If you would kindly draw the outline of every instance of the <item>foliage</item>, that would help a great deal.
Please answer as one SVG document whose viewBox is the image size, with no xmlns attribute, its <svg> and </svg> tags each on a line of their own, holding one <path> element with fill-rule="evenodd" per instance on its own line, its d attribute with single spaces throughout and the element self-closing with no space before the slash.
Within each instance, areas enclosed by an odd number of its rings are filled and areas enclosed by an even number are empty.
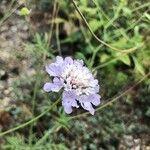
<svg viewBox="0 0 150 150">
<path fill-rule="evenodd" d="M 26 107 L 22 107 L 22 105 L 17 105 L 9 110 L 14 121 L 10 127 L 17 126 L 31 119 L 45 111 L 58 98 L 58 94 L 45 94 L 42 89 L 43 83 L 47 80 L 46 75 L 43 70 L 45 64 L 56 56 L 62 54 L 63 56 L 70 55 L 76 58 L 83 59 L 86 64 L 99 79 L 101 86 L 102 103 L 104 103 L 115 95 L 118 95 L 127 88 L 132 86 L 150 71 L 150 45 L 149 41 L 150 29 L 149 27 L 150 19 L 148 8 L 150 4 L 148 0 L 143 2 L 142 0 L 133 1 L 127 0 L 114 0 L 110 1 L 106 0 L 86 0 L 74 1 L 90 27 L 88 27 L 83 19 L 76 10 L 71 0 L 70 1 L 56 0 L 52 2 L 48 0 L 43 0 L 37 1 L 25 1 L 26 7 L 20 10 L 21 14 L 26 16 L 26 21 L 31 27 L 30 15 L 35 13 L 49 13 L 50 17 L 46 18 L 46 24 L 42 22 L 37 22 L 43 26 L 49 27 L 39 32 L 32 32 L 32 26 L 29 32 L 31 36 L 29 41 L 24 43 L 25 54 L 22 55 L 27 58 L 32 65 L 30 67 L 35 69 L 34 74 L 30 76 L 25 72 L 19 75 L 19 79 L 12 83 L 13 91 L 15 95 L 14 99 L 19 103 L 23 103 Z M 19 130 L 15 131 L 3 136 L 4 142 L 2 149 L 28 150 L 49 149 L 67 150 L 68 149 L 90 149 L 94 150 L 99 149 L 118 149 L 124 136 L 131 136 L 139 138 L 146 134 L 150 134 L 149 126 L 150 112 L 150 81 L 147 77 L 145 81 L 132 90 L 125 96 L 121 97 L 119 101 L 92 116 L 88 115 L 86 117 L 82 117 L 71 119 L 71 116 L 66 115 L 63 111 L 60 103 L 43 117 L 31 124 Z M 104 44 L 96 39 L 95 39 L 94 34 L 101 40 L 108 44 Z M 73 115 L 78 115 L 84 112 L 81 109 Z M 131 48 L 135 48 L 134 50 L 124 51 Z M 15 57 L 20 61 L 23 59 Z M 89 30 L 91 27 L 93 34 Z M 0 21 L 0 27 L 3 22 Z M 120 50 L 113 50 L 115 48 Z"/>
</svg>

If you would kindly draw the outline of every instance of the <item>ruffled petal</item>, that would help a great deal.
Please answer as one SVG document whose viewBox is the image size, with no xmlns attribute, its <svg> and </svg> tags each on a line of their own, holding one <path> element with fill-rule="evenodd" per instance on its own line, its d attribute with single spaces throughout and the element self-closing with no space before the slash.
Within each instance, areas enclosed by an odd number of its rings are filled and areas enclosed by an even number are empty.
<svg viewBox="0 0 150 150">
<path fill-rule="evenodd" d="M 47 92 L 50 92 L 51 90 L 51 84 L 53 83 L 45 83 L 43 87 L 43 90 Z"/>
<path fill-rule="evenodd" d="M 57 92 L 63 87 L 64 81 L 56 77 L 53 79 L 53 83 L 55 86 L 55 92 Z M 54 91 L 54 90 L 53 89 L 53 91 Z"/>
<path fill-rule="evenodd" d="M 65 60 L 64 60 L 66 64 L 73 64 L 73 59 L 70 57 L 66 57 Z"/>
<path fill-rule="evenodd" d="M 94 95 L 90 95 L 89 94 L 88 99 L 90 99 L 90 101 L 91 101 L 93 105 L 98 106 L 100 103 L 100 97 L 101 99 L 100 95 L 96 94 L 92 94 Z"/>
<path fill-rule="evenodd" d="M 96 106 L 100 103 L 100 96 L 97 94 L 93 94 L 91 95 L 81 95 L 78 100 L 79 100 L 80 103 L 83 108 L 88 111 L 93 115 L 94 115 L 95 110 L 94 109 L 92 105 L 92 104 Z"/>
<path fill-rule="evenodd" d="M 82 67 L 84 64 L 83 60 L 76 59 L 78 60 L 76 60 Z"/>
<path fill-rule="evenodd" d="M 95 93 L 98 93 L 100 88 L 100 86 L 99 85 L 95 86 L 94 90 L 95 88 Z"/>
<path fill-rule="evenodd" d="M 72 111 L 72 106 L 68 105 L 64 105 L 64 111 L 68 114 L 70 114 Z"/>
<path fill-rule="evenodd" d="M 63 58 L 61 56 L 57 56 L 56 59 L 56 63 L 58 64 L 62 64 L 63 62 Z"/>
<path fill-rule="evenodd" d="M 74 63 L 78 68 L 82 68 L 84 64 L 82 60 L 76 59 L 78 60 L 74 60 Z"/>
<path fill-rule="evenodd" d="M 63 93 L 62 104 L 66 113 L 70 112 L 71 114 L 72 110 L 72 107 L 77 107 L 78 108 L 79 107 L 77 103 L 76 98 L 77 97 L 75 92 L 73 91 L 64 91 Z"/>
<path fill-rule="evenodd" d="M 94 108 L 91 106 L 93 105 L 89 102 L 85 102 L 87 101 L 83 102 L 82 101 L 81 105 L 84 109 L 88 111 L 89 111 L 93 116 L 95 111 Z"/>
<path fill-rule="evenodd" d="M 43 88 L 44 90 L 44 91 L 48 92 L 52 91 L 57 92 L 63 87 L 63 81 L 59 80 L 61 79 L 55 78 L 54 77 L 53 83 L 46 83 Z"/>
<path fill-rule="evenodd" d="M 49 74 L 51 75 L 49 76 L 61 76 L 62 71 L 62 67 L 59 65 L 57 65 L 54 63 L 51 64 L 46 66 L 46 70 L 48 73 Z"/>
<path fill-rule="evenodd" d="M 69 114 L 73 111 L 72 110 L 71 99 L 65 99 L 63 96 L 62 105 L 64 107 L 64 111 Z"/>
</svg>

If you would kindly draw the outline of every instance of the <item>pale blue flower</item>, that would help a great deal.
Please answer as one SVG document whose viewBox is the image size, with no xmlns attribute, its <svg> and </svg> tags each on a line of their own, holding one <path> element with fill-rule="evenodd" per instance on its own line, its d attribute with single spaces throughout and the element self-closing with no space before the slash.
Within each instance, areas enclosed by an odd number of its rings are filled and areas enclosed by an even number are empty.
<svg viewBox="0 0 150 150">
<path fill-rule="evenodd" d="M 63 88 L 62 101 L 62 106 L 64 107 L 64 111 L 69 114 L 71 113 L 73 109 L 71 108 L 75 107 L 78 108 L 80 104 L 84 109 L 88 111 L 89 111 L 93 116 L 95 111 L 92 105 L 97 106 L 100 104 L 100 95 L 98 94 L 99 90 L 99 87 L 98 80 L 94 78 L 92 74 L 88 68 L 84 66 L 83 61 L 81 60 L 74 60 L 70 57 L 67 57 L 64 59 L 58 55 L 55 62 L 50 64 L 46 66 L 46 70 L 51 77 L 53 77 L 53 82 L 49 82 L 44 85 L 43 89 L 47 92 L 53 91 L 54 92 L 59 92 L 61 88 L 62 90 Z"/>
</svg>

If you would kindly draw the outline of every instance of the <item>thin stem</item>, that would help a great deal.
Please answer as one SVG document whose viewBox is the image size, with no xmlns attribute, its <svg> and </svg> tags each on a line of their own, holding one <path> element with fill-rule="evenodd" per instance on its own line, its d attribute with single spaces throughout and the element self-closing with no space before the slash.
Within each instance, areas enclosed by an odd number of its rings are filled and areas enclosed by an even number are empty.
<svg viewBox="0 0 150 150">
<path fill-rule="evenodd" d="M 12 0 L 9 5 L 8 8 L 8 13 L 10 11 L 15 2 L 15 1 L 18 2 L 16 0 Z"/>
<path fill-rule="evenodd" d="M 134 23 L 133 23 L 125 30 L 126 32 L 131 29 L 140 22 L 143 17 L 144 17 L 145 13 L 146 13 L 150 10 L 149 9 L 145 11 L 144 12 Z"/>
<path fill-rule="evenodd" d="M 93 70 L 94 71 L 107 66 L 108 65 L 121 58 L 119 57 L 122 56 L 120 57 L 127 55 L 129 53 L 122 53 L 124 54 L 119 55 L 116 57 L 108 61 L 103 63 L 100 65 L 96 66 Z M 142 47 L 144 44 L 141 45 L 141 46 Z"/>
<path fill-rule="evenodd" d="M 128 53 L 132 52 L 138 49 L 140 47 L 138 46 L 132 48 L 126 49 L 122 49 L 122 50 L 112 46 L 102 40 L 98 37 L 97 36 L 92 30 L 87 21 L 79 9 L 77 5 L 74 0 L 71 0 L 71 1 L 73 4 L 76 10 L 84 21 L 90 32 L 96 40 L 103 44 L 104 45 L 112 49 L 113 50 L 121 52 Z"/>
<path fill-rule="evenodd" d="M 95 58 L 97 53 L 103 45 L 99 45 L 95 50 L 95 46 L 94 48 L 90 41 L 87 37 L 86 33 L 84 31 L 82 26 L 83 26 L 81 21 L 79 19 L 80 29 L 82 33 L 84 38 L 85 38 L 86 44 L 88 44 L 92 51 L 93 52 L 91 60 L 89 66 L 89 68 L 93 68 L 92 67 L 94 63 Z"/>
<path fill-rule="evenodd" d="M 56 26 L 56 37 L 57 47 L 60 57 L 62 54 L 60 45 L 59 32 L 59 23 L 57 23 Z"/>
<path fill-rule="evenodd" d="M 108 22 L 110 19 L 101 8 L 98 3 L 97 1 L 93 0 L 92 1 L 98 9 L 99 11 L 100 12 L 97 14 L 101 14 L 102 18 L 104 16 L 107 20 Z M 116 28 L 117 28 L 113 23 L 111 24 Z"/>
<path fill-rule="evenodd" d="M 141 20 L 144 15 L 144 13 L 148 11 L 147 9 L 141 16 L 142 17 L 138 17 L 140 18 L 133 23 L 126 29 L 123 31 L 127 32 L 130 28 L 131 29 Z M 110 20 L 110 18 L 108 18 L 108 17 L 101 9 L 97 2 L 98 1 L 92 0 L 95 5 L 95 6 L 99 8 L 100 13 L 102 13 L 107 20 Z M 132 10 L 131 11 L 132 14 L 134 12 L 145 7 L 148 7 L 150 4 L 150 2 L 149 2 L 147 3 L 146 3 Z M 127 35 L 123 34 L 125 33 L 120 30 L 120 34 L 124 37 L 129 41 L 131 40 L 127 37 L 125 36 Z M 115 23 L 114 25 L 112 21 L 112 25 L 117 29 L 119 28 L 117 27 L 116 27 Z M 118 36 L 116 35 L 113 37 L 115 38 Z"/>
<path fill-rule="evenodd" d="M 23 128 L 28 125 L 36 121 L 42 117 L 46 114 L 57 105 L 60 99 L 60 97 L 58 100 L 54 102 L 51 106 L 42 113 L 34 118 L 18 126 L 8 130 L 1 133 L 0 132 L 0 137 L 7 134 L 17 130 Z"/>
<path fill-rule="evenodd" d="M 107 20 L 108 22 L 110 19 L 101 8 L 98 3 L 97 1 L 93 0 L 92 1 L 99 10 L 99 14 L 103 15 L 102 18 L 104 16 Z M 129 41 L 130 41 L 129 38 L 126 37 L 124 33 L 120 30 L 119 29 L 120 34 L 124 37 Z M 112 22 L 112 26 L 117 29 L 119 28 Z M 104 35 L 106 31 L 106 30 L 105 28 L 104 31 Z M 114 38 L 116 37 L 115 35 Z M 103 20 L 102 19 L 102 21 L 103 21 Z"/>
<path fill-rule="evenodd" d="M 110 64 L 119 59 L 120 59 L 120 56 L 128 55 L 126 54 L 128 53 L 123 53 L 125 54 L 122 54 L 108 61 L 103 63 L 102 64 L 97 66 L 93 69 L 94 71 L 104 67 Z"/>
<path fill-rule="evenodd" d="M 37 93 L 38 89 L 38 87 L 40 79 L 39 80 L 40 74 L 38 70 L 36 77 L 36 82 L 34 86 L 34 88 L 32 100 L 32 114 L 34 118 L 35 103 Z M 30 137 L 29 135 L 29 145 L 33 144 L 32 143 L 32 139 L 33 129 L 33 124 L 31 124 L 29 132 Z"/>
<path fill-rule="evenodd" d="M 105 26 L 105 32 L 109 26 L 114 23 L 114 22 L 118 17 L 121 11 L 123 6 L 121 2 L 117 8 L 117 10 L 116 10 L 113 18 L 111 19 L 110 20 Z"/>
<path fill-rule="evenodd" d="M 18 3 L 14 9 L 11 10 L 13 11 L 9 10 L 8 9 L 8 13 L 6 13 L 6 14 L 0 21 L 0 26 L 2 26 L 5 21 L 20 7 L 20 3 L 19 5 Z"/>
<path fill-rule="evenodd" d="M 105 108 L 112 105 L 114 102 L 119 101 L 117 100 L 124 96 L 132 90 L 147 78 L 150 76 L 150 72 L 146 74 L 141 80 L 136 83 L 131 87 L 124 92 L 122 93 L 118 96 L 117 96 L 105 104 L 104 104 L 100 107 L 97 108 L 96 111 L 101 111 Z M 70 120 L 82 117 L 87 115 L 88 113 L 89 115 L 89 112 L 85 112 L 87 113 L 83 113 L 72 117 L 69 117 L 69 121 Z"/>
<path fill-rule="evenodd" d="M 141 6 L 134 8 L 136 9 L 131 10 L 131 12 L 134 12 L 145 7 L 146 7 L 150 6 L 150 2 L 146 3 L 142 4 L 144 5 L 139 5 Z"/>
<path fill-rule="evenodd" d="M 57 4 L 57 0 L 54 0 L 54 3 L 52 15 L 52 19 L 53 21 L 56 15 Z M 54 22 L 52 22 L 49 34 L 48 42 L 50 46 L 52 34 L 53 32 Z"/>
<path fill-rule="evenodd" d="M 88 34 L 83 30 L 84 28 L 82 22 L 79 20 L 80 29 L 82 33 L 82 34 L 85 39 L 86 44 L 88 44 L 88 45 L 93 52 L 94 48 L 91 43 L 90 40 L 90 38 L 88 38 Z"/>
<path fill-rule="evenodd" d="M 92 68 L 93 67 L 96 55 L 102 46 L 103 45 L 99 45 L 95 50 L 94 52 L 93 50 L 93 54 L 91 59 L 90 68 Z"/>
</svg>

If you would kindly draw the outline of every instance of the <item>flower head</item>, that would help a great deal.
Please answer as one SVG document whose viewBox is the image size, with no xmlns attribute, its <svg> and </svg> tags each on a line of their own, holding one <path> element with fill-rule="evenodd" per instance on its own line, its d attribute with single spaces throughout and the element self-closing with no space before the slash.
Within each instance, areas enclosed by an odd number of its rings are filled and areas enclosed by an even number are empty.
<svg viewBox="0 0 150 150">
<path fill-rule="evenodd" d="M 58 55 L 55 62 L 50 64 L 46 66 L 46 70 L 51 77 L 53 77 L 53 82 L 49 82 L 44 85 L 43 89 L 47 92 L 53 91 L 54 92 L 59 92 L 59 90 L 63 88 L 62 103 L 65 112 L 69 114 L 72 112 L 72 107 L 74 107 L 78 108 L 80 104 L 84 109 L 88 111 L 93 115 L 95 110 L 94 111 L 93 105 L 97 106 L 98 105 L 100 104 L 100 95 L 98 94 L 99 90 L 98 80 L 94 78 L 92 74 L 88 68 L 84 66 L 84 65 L 82 60 L 74 60 L 70 57 L 67 57 L 64 59 Z"/>
</svg>

